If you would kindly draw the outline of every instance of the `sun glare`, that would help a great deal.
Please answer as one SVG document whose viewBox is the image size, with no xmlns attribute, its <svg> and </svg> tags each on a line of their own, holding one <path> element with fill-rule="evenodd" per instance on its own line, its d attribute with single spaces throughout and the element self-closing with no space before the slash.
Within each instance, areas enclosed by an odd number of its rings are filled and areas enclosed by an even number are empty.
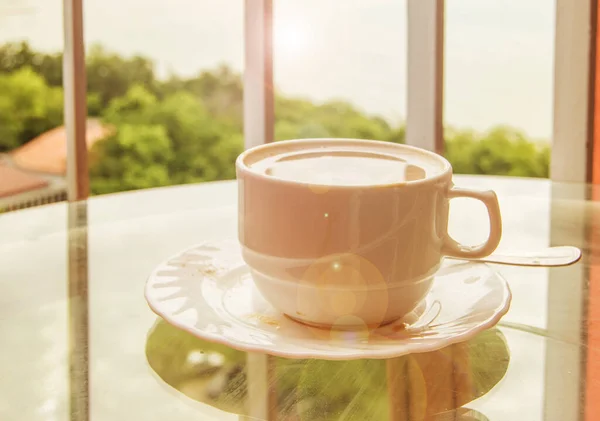
<svg viewBox="0 0 600 421">
<path fill-rule="evenodd" d="M 300 25 L 282 22 L 281 24 L 276 24 L 274 28 L 273 37 L 274 48 L 278 54 L 300 55 L 307 51 L 310 44 L 310 38 L 307 28 Z"/>
</svg>

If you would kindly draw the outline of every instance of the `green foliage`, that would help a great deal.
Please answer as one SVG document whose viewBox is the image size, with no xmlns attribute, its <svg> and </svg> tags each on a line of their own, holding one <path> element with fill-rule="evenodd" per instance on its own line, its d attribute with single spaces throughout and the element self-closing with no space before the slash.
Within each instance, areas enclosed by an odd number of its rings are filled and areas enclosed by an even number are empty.
<svg viewBox="0 0 600 421">
<path fill-rule="evenodd" d="M 99 46 L 94 46 L 90 50 L 86 58 L 86 64 L 88 88 L 89 92 L 98 94 L 100 102 L 105 107 L 111 100 L 123 95 L 127 92 L 132 85 L 136 84 L 140 84 L 154 90 L 154 85 L 156 81 L 152 62 L 148 59 L 137 56 L 132 58 L 124 58 L 116 54 L 105 51 L 103 47 Z"/>
<path fill-rule="evenodd" d="M 281 140 L 303 138 L 320 138 L 324 137 L 345 138 L 355 138 L 381 140 L 387 140 L 392 138 L 392 131 L 388 123 L 383 119 L 366 115 L 347 103 L 339 101 L 332 101 L 320 105 L 316 105 L 307 100 L 281 97 L 279 95 L 276 99 L 275 110 L 276 114 L 275 135 L 275 140 Z"/>
<path fill-rule="evenodd" d="M 143 57 L 125 58 L 96 46 L 90 49 L 87 57 L 88 109 L 90 116 L 99 116 L 114 128 L 114 134 L 94 147 L 91 162 L 91 183 L 94 194 L 167 185 L 235 178 L 234 161 L 243 148 L 243 84 L 240 75 L 224 65 L 191 78 L 171 77 L 165 81 L 156 79 L 152 61 Z M 35 52 L 27 43 L 0 45 L 0 152 L 7 151 L 62 123 L 62 55 Z M 482 134 L 467 130 L 446 129 L 446 156 L 453 165 L 455 173 L 548 177 L 549 145 L 529 141 L 522 132 L 508 127 L 498 127 Z M 305 99 L 287 97 L 277 93 L 275 100 L 275 140 L 324 137 L 373 139 L 401 143 L 405 142 L 405 128 L 402 124 L 392 126 L 381 117 L 367 115 L 345 101 L 333 101 L 317 104 Z"/>
<path fill-rule="evenodd" d="M 118 127 L 116 134 L 104 141 L 99 143 L 94 155 L 95 164 L 91 169 L 91 189 L 96 194 L 100 194 L 144 188 L 164 186 L 171 184 L 168 169 L 168 164 L 173 158 L 172 142 L 164 128 L 159 125 L 138 125 L 123 124 Z"/>
<path fill-rule="evenodd" d="M 184 79 L 174 76 L 157 87 L 160 99 L 178 92 L 186 92 L 191 94 L 200 100 L 206 107 L 209 113 L 214 116 L 231 125 L 241 132 L 242 128 L 243 104 L 243 85 L 242 80 L 239 74 L 232 71 L 229 67 L 223 65 L 218 67 L 213 71 L 206 71 L 200 72 L 198 76 L 190 79 Z"/>
<path fill-rule="evenodd" d="M 63 98 L 61 89 L 48 86 L 43 78 L 28 67 L 24 67 L 9 74 L 0 74 L 0 152 L 5 152 L 17 147 L 34 137 L 61 124 L 63 116 Z"/>
<path fill-rule="evenodd" d="M 391 142 L 403 144 L 405 143 L 405 139 L 406 133 L 405 128 L 404 126 L 400 126 L 392 129 L 388 135 L 384 140 Z"/>
<path fill-rule="evenodd" d="M 548 145 L 529 142 L 520 131 L 506 127 L 497 127 L 482 135 L 479 135 L 471 131 L 448 131 L 446 138 L 446 156 L 453 166 L 455 173 L 470 174 L 479 174 L 502 175 L 529 177 L 548 177 L 550 150 Z"/>
<path fill-rule="evenodd" d="M 87 86 L 89 93 L 94 95 L 97 102 L 104 107 L 113 99 L 126 93 L 129 87 L 135 83 L 154 88 L 156 81 L 152 62 L 145 58 L 137 56 L 130 58 L 124 58 L 116 54 L 107 52 L 103 47 L 97 45 L 91 47 L 86 58 Z M 62 54 L 46 54 L 33 51 L 27 42 L 20 43 L 10 43 L 0 46 L 0 74 L 13 72 L 28 66 L 36 73 L 42 76 L 49 86 L 62 87 Z M 98 107 L 92 107 L 92 111 L 96 111 Z"/>
<path fill-rule="evenodd" d="M 243 149 L 242 136 L 229 126 L 212 117 L 200 100 L 188 92 L 177 92 L 166 97 L 161 102 L 141 85 L 133 85 L 123 97 L 117 97 L 110 102 L 104 115 L 104 121 L 117 128 L 117 134 L 95 145 L 93 152 L 93 164 L 91 168 L 92 191 L 97 194 L 115 191 L 234 178 L 235 174 L 235 159 Z M 142 145 L 137 148 L 136 141 Z"/>
<path fill-rule="evenodd" d="M 57 87 L 62 85 L 62 54 L 45 54 L 33 51 L 27 42 L 9 43 L 0 46 L 0 74 L 11 73 L 26 67 L 30 68 L 37 74 L 42 76 L 48 85 Z"/>
<path fill-rule="evenodd" d="M 132 123 L 140 123 L 147 122 L 149 117 L 148 112 L 156 106 L 158 102 L 156 97 L 141 85 L 136 84 L 131 87 L 124 96 L 115 98 L 106 108 L 103 115 L 105 121 L 111 124 Z"/>
</svg>

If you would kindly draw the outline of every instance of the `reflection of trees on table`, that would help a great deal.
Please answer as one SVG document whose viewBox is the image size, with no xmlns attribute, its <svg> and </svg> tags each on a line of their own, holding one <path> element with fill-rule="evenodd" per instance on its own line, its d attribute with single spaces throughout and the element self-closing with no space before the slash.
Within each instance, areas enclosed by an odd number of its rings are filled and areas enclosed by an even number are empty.
<svg viewBox="0 0 600 421">
<path fill-rule="evenodd" d="M 326 421 L 339 419 L 362 421 L 401 421 L 434 420 L 433 415 L 456 409 L 485 394 L 500 381 L 506 372 L 509 361 L 509 352 L 502 333 L 497 329 L 491 329 L 464 343 L 456 344 L 434 352 L 410 355 L 390 360 L 331 361 L 307 359 L 299 360 L 269 357 L 274 366 L 271 382 L 276 388 L 275 411 L 281 420 L 303 420 Z M 146 349 L 147 359 L 153 370 L 168 384 L 191 398 L 233 413 L 245 414 L 247 391 L 254 386 L 248 383 L 245 371 L 246 353 L 199 339 L 160 320 L 149 334 Z M 463 411 L 454 419 L 479 421 L 486 419 L 472 411 Z"/>
</svg>

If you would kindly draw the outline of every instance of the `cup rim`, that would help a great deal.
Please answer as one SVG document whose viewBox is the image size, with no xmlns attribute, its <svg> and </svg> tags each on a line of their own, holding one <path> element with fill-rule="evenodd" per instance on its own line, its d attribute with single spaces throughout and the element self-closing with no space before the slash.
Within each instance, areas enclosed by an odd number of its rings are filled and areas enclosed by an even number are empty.
<svg viewBox="0 0 600 421">
<path fill-rule="evenodd" d="M 438 181 L 443 180 L 452 175 L 452 167 L 448 160 L 442 156 L 433 152 L 420 148 L 414 146 L 376 140 L 348 138 L 304 138 L 279 141 L 260 145 L 247 149 L 238 156 L 236 160 L 236 168 L 241 171 L 254 177 L 267 181 L 296 186 L 304 186 L 325 187 L 337 189 L 379 188 L 392 187 L 401 187 L 416 186 L 434 183 Z M 367 146 L 375 144 L 398 149 L 408 150 L 426 155 L 442 164 L 442 171 L 432 176 L 417 180 L 393 182 L 393 183 L 365 185 L 334 185 L 314 183 L 271 177 L 259 172 L 254 171 L 244 162 L 249 156 L 260 151 L 281 146 L 308 143 L 312 143 L 316 145 L 322 145 L 323 142 L 336 142 L 343 141 Z"/>
</svg>

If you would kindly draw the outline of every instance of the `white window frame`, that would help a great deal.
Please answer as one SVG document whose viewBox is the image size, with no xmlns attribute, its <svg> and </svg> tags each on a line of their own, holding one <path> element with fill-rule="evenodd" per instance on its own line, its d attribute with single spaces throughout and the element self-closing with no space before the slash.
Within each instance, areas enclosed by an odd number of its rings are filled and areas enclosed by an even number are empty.
<svg viewBox="0 0 600 421">
<path fill-rule="evenodd" d="M 590 119 L 591 102 L 593 98 L 590 92 L 592 63 L 590 62 L 593 36 L 591 25 L 592 0 L 556 0 L 554 79 L 553 129 L 550 174 L 552 181 L 584 183 L 588 181 L 589 168 L 588 151 L 592 138 Z"/>
<path fill-rule="evenodd" d="M 244 143 L 246 149 L 274 141 L 274 100 L 273 77 L 273 0 L 245 0 L 244 23 L 244 53 L 245 57 L 244 78 Z M 249 395 L 248 416 L 239 416 L 240 421 L 259 419 L 270 421 L 277 418 L 273 411 L 276 407 L 276 394 L 272 393 L 275 389 L 273 370 L 275 362 L 273 357 L 265 354 L 247 353 L 246 366 L 247 384 L 252 385 L 248 391 Z"/>
<path fill-rule="evenodd" d="M 592 24 L 595 0 L 556 0 L 554 79 L 553 129 L 550 171 L 551 182 L 584 183 L 590 181 L 592 157 L 594 94 L 592 90 L 596 64 L 591 60 L 595 56 L 596 34 Z M 566 346 L 551 342 L 546 350 L 545 371 L 544 416 L 549 421 L 571 419 L 579 419 L 586 412 L 585 391 L 585 352 L 588 347 Z M 584 343 L 586 334 L 587 264 L 551 270 L 548 281 L 548 304 L 547 329 L 550 336 L 561 337 L 571 343 Z M 551 245 L 573 244 L 583 246 L 587 245 L 588 226 L 585 206 L 572 208 L 565 217 L 565 198 L 559 195 L 565 193 L 565 186 L 552 188 L 552 195 L 550 237 Z M 569 199 L 588 200 L 586 187 L 582 184 L 570 186 Z M 570 230 L 558 225 L 569 220 Z"/>
<path fill-rule="evenodd" d="M 407 0 L 407 37 L 408 41 L 407 50 L 407 106 L 406 129 L 406 144 L 441 153 L 444 149 L 443 126 L 444 42 L 444 24 L 445 0 Z"/>
<path fill-rule="evenodd" d="M 272 142 L 274 138 L 274 100 L 273 77 L 273 45 L 272 41 L 273 29 L 273 0 L 245 0 L 244 23 L 245 66 L 244 71 L 244 140 L 246 148 Z"/>
</svg>

